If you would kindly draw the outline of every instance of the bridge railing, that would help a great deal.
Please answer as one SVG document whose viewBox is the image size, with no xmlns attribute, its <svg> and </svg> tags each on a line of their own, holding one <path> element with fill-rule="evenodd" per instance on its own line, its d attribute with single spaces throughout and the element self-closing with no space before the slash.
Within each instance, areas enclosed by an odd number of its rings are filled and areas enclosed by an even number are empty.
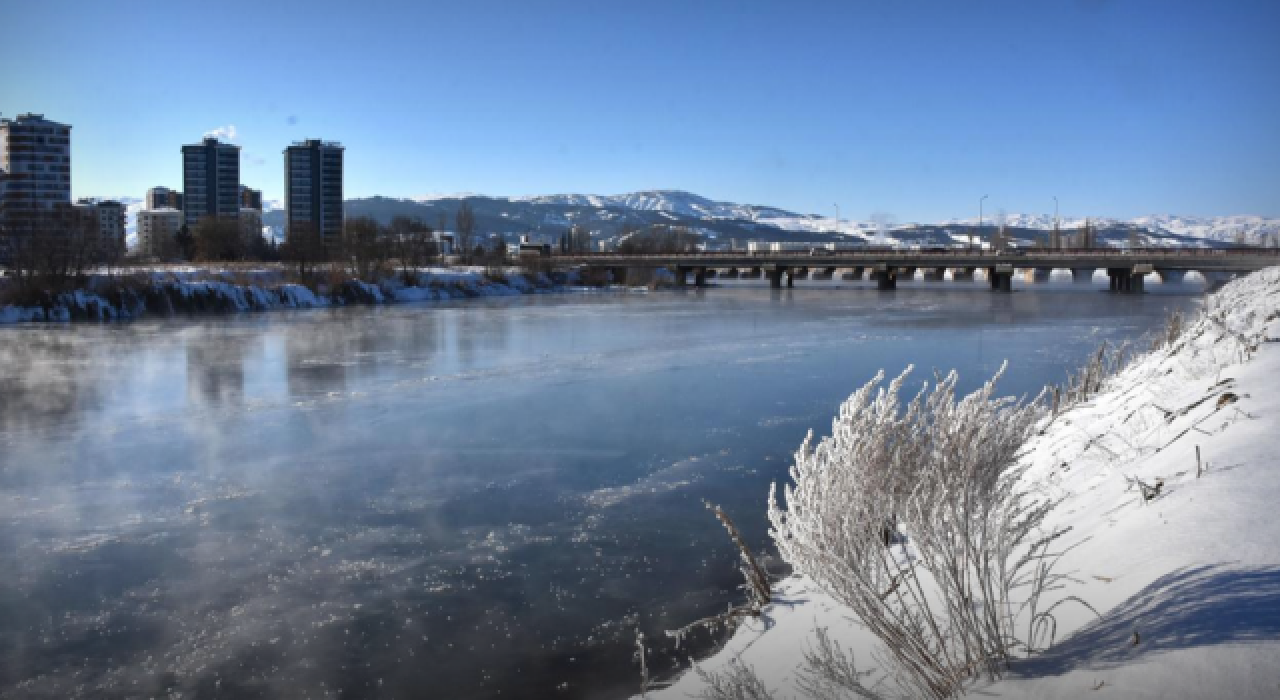
<svg viewBox="0 0 1280 700">
<path fill-rule="evenodd" d="M 1107 258 L 1124 257 L 1147 258 L 1194 258 L 1217 259 L 1225 257 L 1266 257 L 1280 259 L 1280 249 L 1260 248 L 1193 249 L 1177 247 L 1117 249 L 1077 248 L 1041 249 L 993 252 L 956 249 L 933 249 L 909 250 L 867 247 L 855 249 L 831 251 L 813 254 L 808 251 L 737 251 L 662 253 L 587 252 L 552 256 L 558 258 L 589 260 L 595 262 L 634 260 L 669 260 L 673 262 L 721 260 L 728 258 L 808 260 L 815 261 L 827 258 L 876 256 L 885 259 L 937 258 L 974 259 L 1008 262 L 1027 257 L 1046 258 L 1073 258 L 1088 257 Z"/>
</svg>

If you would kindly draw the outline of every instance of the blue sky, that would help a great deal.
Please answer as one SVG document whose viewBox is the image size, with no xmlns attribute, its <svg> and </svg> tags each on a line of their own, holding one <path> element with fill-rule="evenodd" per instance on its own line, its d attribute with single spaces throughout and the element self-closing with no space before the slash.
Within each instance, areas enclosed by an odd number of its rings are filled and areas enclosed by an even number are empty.
<svg viewBox="0 0 1280 700">
<path fill-rule="evenodd" d="M 180 147 L 216 128 L 233 126 L 243 151 L 242 179 L 270 199 L 282 197 L 282 149 L 293 140 L 319 136 L 347 146 L 347 196 L 472 192 L 505 195 L 684 189 L 718 199 L 771 205 L 807 212 L 868 218 L 880 211 L 904 222 L 975 216 L 979 197 L 988 193 L 987 211 L 1051 213 L 1055 194 L 1065 216 L 1280 214 L 1280 2 L 971 1 L 913 2 L 460 2 L 21 2 L 1 1 L 0 110 L 7 117 L 30 111 L 72 124 L 74 196 L 139 196 L 152 185 L 180 186 Z"/>
</svg>

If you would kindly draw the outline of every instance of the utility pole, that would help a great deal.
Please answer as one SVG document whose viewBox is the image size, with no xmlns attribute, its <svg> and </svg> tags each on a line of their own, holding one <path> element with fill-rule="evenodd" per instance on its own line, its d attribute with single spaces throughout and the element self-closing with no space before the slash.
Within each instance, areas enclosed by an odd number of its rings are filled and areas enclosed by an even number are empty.
<svg viewBox="0 0 1280 700">
<path fill-rule="evenodd" d="M 1059 203 L 1056 194 L 1053 198 L 1055 202 L 1055 213 L 1054 217 L 1052 243 L 1051 248 L 1061 248 L 1061 237 L 1059 225 Z"/>
</svg>

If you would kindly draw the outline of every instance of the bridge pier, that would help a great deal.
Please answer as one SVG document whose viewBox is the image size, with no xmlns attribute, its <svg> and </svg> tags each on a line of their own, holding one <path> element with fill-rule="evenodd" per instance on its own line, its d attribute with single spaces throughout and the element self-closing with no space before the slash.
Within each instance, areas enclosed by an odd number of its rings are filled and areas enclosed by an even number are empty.
<svg viewBox="0 0 1280 700">
<path fill-rule="evenodd" d="M 887 264 L 882 263 L 876 265 L 873 270 L 872 277 L 877 281 L 877 289 L 884 291 L 896 290 L 899 269 Z"/>
<path fill-rule="evenodd" d="M 1110 282 L 1110 291 L 1118 293 L 1133 294 L 1140 294 L 1144 292 L 1145 286 L 1145 276 L 1152 271 L 1150 265 L 1136 265 L 1131 268 L 1111 268 L 1107 270 Z"/>
<path fill-rule="evenodd" d="M 899 280 L 910 280 L 917 270 L 923 271 L 925 279 L 974 280 L 976 270 L 983 270 L 993 290 L 1008 291 L 1014 286 L 1012 275 L 1025 275 L 1027 282 L 1039 284 L 1051 279 L 1053 269 L 1069 271 L 1075 284 L 1089 284 L 1097 272 L 1107 272 L 1110 289 L 1120 293 L 1143 292 L 1147 275 L 1158 273 L 1165 284 L 1179 284 L 1190 270 L 1200 271 L 1211 290 L 1237 275 L 1280 262 L 1272 251 L 1258 250 L 1209 251 L 1152 249 L 1079 251 L 1032 249 L 1018 252 L 1018 258 L 984 251 L 897 251 L 889 253 L 868 249 L 835 251 L 820 257 L 800 256 L 793 252 L 722 252 L 670 255 L 625 255 L 621 254 L 561 255 L 551 262 L 559 268 L 577 267 L 585 272 L 592 283 L 633 284 L 648 281 L 652 271 L 668 270 L 672 277 L 666 279 L 678 287 L 707 284 L 716 277 L 754 279 L 768 276 L 772 287 L 781 288 L 784 275 L 791 287 L 796 278 L 833 279 L 839 272 L 844 280 L 874 279 L 881 289 L 895 289 Z"/>
<path fill-rule="evenodd" d="M 694 275 L 694 285 L 699 288 L 705 286 L 708 274 L 708 268 L 704 267 L 673 266 L 668 268 L 674 276 L 674 283 L 676 287 L 683 287 L 687 286 L 687 276 L 691 271 Z"/>
<path fill-rule="evenodd" d="M 1012 292 L 1012 280 L 1014 272 L 1012 265 L 998 265 L 988 268 L 987 273 L 988 279 L 990 286 L 993 291 L 1007 292 Z"/>
<path fill-rule="evenodd" d="M 1235 277 L 1235 273 L 1219 271 L 1205 271 L 1203 270 L 1199 272 L 1205 281 L 1205 292 L 1212 292 L 1221 289 L 1224 285 Z"/>
</svg>

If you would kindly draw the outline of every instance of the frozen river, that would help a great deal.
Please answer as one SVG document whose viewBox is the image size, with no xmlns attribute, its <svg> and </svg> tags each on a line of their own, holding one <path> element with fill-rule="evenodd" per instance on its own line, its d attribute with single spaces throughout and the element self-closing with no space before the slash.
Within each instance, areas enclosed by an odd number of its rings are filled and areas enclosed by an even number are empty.
<svg viewBox="0 0 1280 700">
<path fill-rule="evenodd" d="M 723 504 L 755 547 L 765 547 L 765 496 L 809 428 L 825 433 L 838 403 L 881 368 L 892 374 L 914 362 L 919 381 L 955 367 L 970 390 L 1008 359 L 1005 393 L 1033 393 L 1077 364 L 1103 340 L 1137 339 L 1173 309 L 1195 306 L 1194 289 L 1129 297 L 1057 285 L 998 295 L 982 284 L 913 284 L 886 295 L 867 288 L 770 290 L 756 286 L 681 293 L 564 295 L 118 324 L 0 327 L 0 697 L 614 697 L 638 690 L 639 673 L 631 658 L 637 626 L 651 639 L 741 598 L 734 551 L 701 499 Z M 650 663 L 661 673 L 689 652 L 660 647 Z"/>
</svg>

